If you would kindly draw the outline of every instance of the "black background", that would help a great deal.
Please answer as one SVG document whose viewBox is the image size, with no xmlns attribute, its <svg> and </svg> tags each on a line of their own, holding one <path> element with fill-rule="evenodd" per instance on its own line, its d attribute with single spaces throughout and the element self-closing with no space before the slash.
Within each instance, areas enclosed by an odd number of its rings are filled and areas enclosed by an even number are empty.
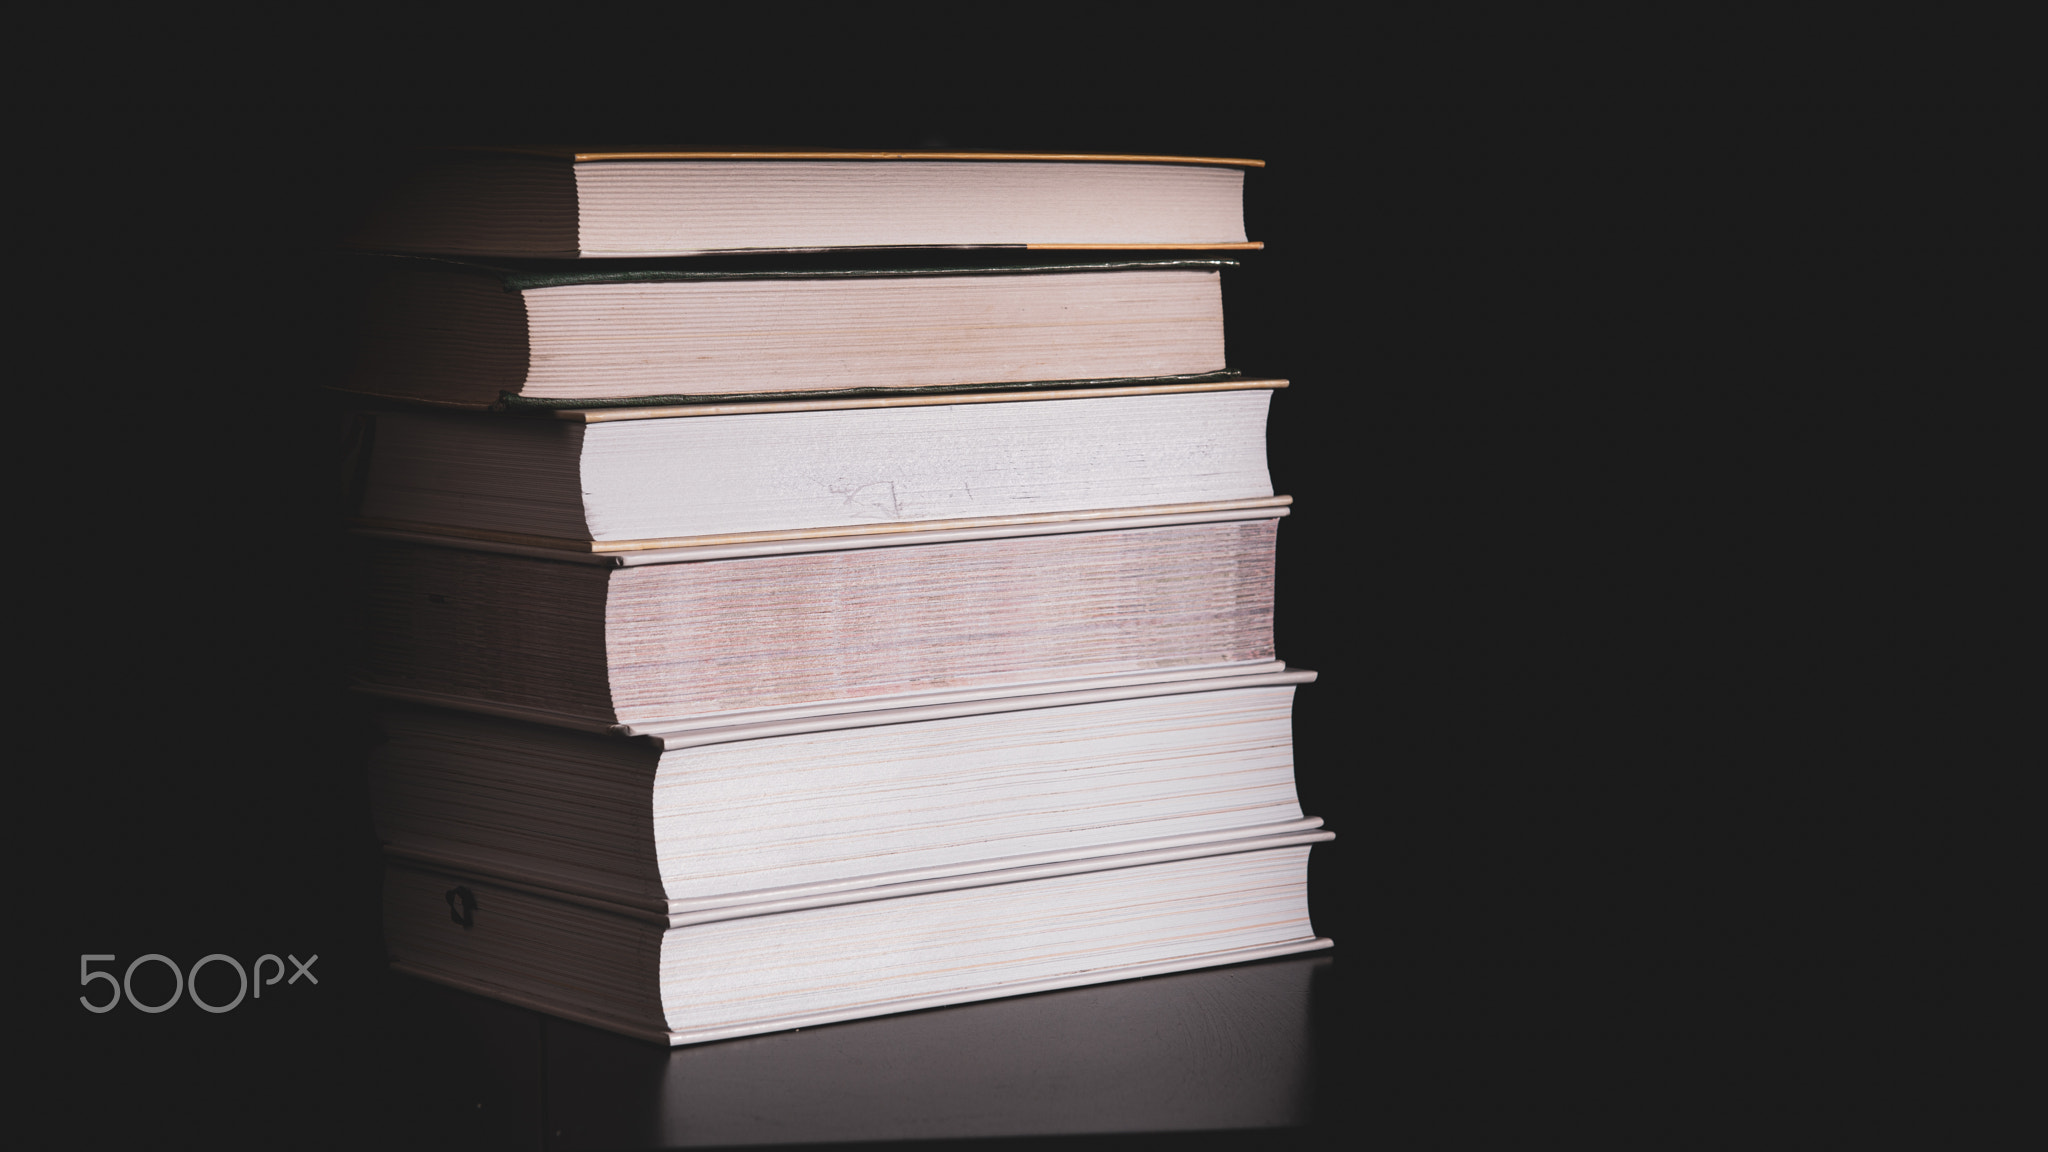
<svg viewBox="0 0 2048 1152">
<path fill-rule="evenodd" d="M 1085 23 L 1025 51 L 926 25 L 805 27 L 646 29 L 623 15 L 606 30 L 527 28 L 517 43 L 457 25 L 293 34 L 245 55 L 170 23 L 49 74 L 13 182 L 36 193 L 14 224 L 29 256 L 13 270 L 29 370 L 15 375 L 17 636 L 18 874 L 33 927 L 15 946 L 58 1036 L 34 1074 L 74 1140 L 358 1144 L 381 1121 L 377 862 L 362 779 L 363 731 L 340 684 L 348 598 L 337 507 L 339 408 L 318 391 L 345 357 L 346 290 L 326 253 L 411 144 L 448 142 L 1137 151 L 1265 158 L 1246 182 L 1250 235 L 1267 243 L 1224 280 L 1233 366 L 1294 381 L 1276 400 L 1268 442 L 1277 489 L 1297 497 L 1280 539 L 1279 654 L 1323 676 L 1298 694 L 1298 774 L 1305 807 L 1340 834 L 1315 855 L 1315 925 L 1338 942 L 1319 1130 L 1395 1146 L 1462 1146 L 1485 1134 L 1637 1134 L 1665 1146 L 1789 1107 L 1817 1126 L 1874 1109 L 1905 1131 L 1989 1125 L 2013 1078 L 1998 1031 L 2019 1021 L 2018 756 L 1999 736 L 2019 697 L 2027 501 L 2018 397 L 2041 376 L 2016 336 L 2039 319 L 2038 109 L 2004 88 L 1653 84 L 1668 58 L 1650 53 L 1612 83 L 1546 54 L 1561 32 L 1502 33 L 1477 67 L 1455 43 L 1412 61 L 1401 38 L 1261 23 L 1181 45 Z M 318 953 L 322 985 L 245 1012 L 90 1015 L 76 1005 L 72 956 Z"/>
</svg>

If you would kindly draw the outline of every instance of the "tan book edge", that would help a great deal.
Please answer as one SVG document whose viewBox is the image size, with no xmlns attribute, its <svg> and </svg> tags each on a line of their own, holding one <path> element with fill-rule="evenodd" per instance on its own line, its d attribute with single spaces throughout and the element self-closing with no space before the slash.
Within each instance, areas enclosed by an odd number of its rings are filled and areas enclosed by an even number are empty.
<svg viewBox="0 0 2048 1152">
<path fill-rule="evenodd" d="M 469 980 L 393 961 L 390 966 L 393 970 L 464 991 L 637 1038 L 674 1047 L 980 1001 L 1254 961 L 1331 948 L 1333 940 L 1317 937 L 1266 946 L 1201 954 L 1145 964 L 1097 969 L 1060 977 L 998 985 L 928 997 L 906 998 L 842 1011 L 767 1019 L 719 1028 L 662 1032 L 636 1022 L 568 1009 L 480 981 Z"/>
<path fill-rule="evenodd" d="M 507 545 L 500 551 L 570 557 L 662 552 L 662 558 L 621 559 L 622 564 L 683 562 L 693 560 L 734 558 L 738 553 L 710 554 L 712 548 L 798 542 L 805 545 L 788 551 L 832 551 L 828 541 L 853 540 L 839 547 L 875 547 L 1016 535 L 1058 534 L 1063 531 L 1094 531 L 1235 519 L 1260 519 L 1284 514 L 1293 497 L 1284 495 L 1230 501 L 940 520 L 862 524 L 767 532 L 617 541 L 588 541 L 394 520 L 352 518 L 346 523 L 359 534 L 450 546 Z M 750 551 L 744 555 L 776 554 Z M 983 535 L 956 535 L 976 531 Z"/>
<path fill-rule="evenodd" d="M 841 399 L 744 402 L 641 407 L 566 408 L 553 411 L 555 419 L 586 423 L 632 420 L 790 412 L 1024 402 L 1243 390 L 1278 390 L 1290 386 L 1286 379 L 1250 379 L 1196 383 L 1057 389 L 1031 391 L 889 395 Z"/>
<path fill-rule="evenodd" d="M 516 876 L 501 866 L 476 863 L 451 855 L 385 847 L 386 856 L 411 870 L 496 884 L 545 898 L 671 928 L 946 891 L 1323 842 L 1335 839 L 1335 833 L 1321 830 L 1322 819 L 1311 817 L 1295 821 L 980 861 L 894 873 L 878 873 L 849 879 L 682 901 L 635 900 L 584 885 L 559 883 L 549 875 L 531 872 Z"/>
</svg>

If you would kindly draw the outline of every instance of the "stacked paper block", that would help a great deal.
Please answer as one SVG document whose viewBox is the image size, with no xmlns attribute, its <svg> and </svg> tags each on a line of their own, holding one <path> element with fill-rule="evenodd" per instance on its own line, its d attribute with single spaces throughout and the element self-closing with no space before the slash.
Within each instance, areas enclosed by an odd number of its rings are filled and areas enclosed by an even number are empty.
<svg viewBox="0 0 2048 1152">
<path fill-rule="evenodd" d="M 377 827 L 387 855 L 386 941 L 398 970 L 632 1035 L 678 1044 L 1315 950 L 1305 878 L 1310 845 L 1331 838 L 1295 799 L 1289 716 L 1294 688 L 1315 678 L 1274 656 L 1274 541 L 1289 498 L 1273 493 L 1263 454 L 1267 402 L 1286 381 L 1242 378 L 1225 360 L 1218 250 L 1247 249 L 1239 200 L 1246 162 L 1199 158 L 880 154 L 535 153 L 437 154 L 363 235 L 369 318 L 353 383 L 373 432 L 354 523 L 364 551 L 364 643 L 356 675 L 387 733 L 372 766 Z"/>
</svg>

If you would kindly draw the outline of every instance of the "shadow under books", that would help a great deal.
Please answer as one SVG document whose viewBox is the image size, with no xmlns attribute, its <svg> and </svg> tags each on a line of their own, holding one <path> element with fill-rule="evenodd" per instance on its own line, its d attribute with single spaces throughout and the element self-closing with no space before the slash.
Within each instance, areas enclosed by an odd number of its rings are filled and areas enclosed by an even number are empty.
<svg viewBox="0 0 2048 1152">
<path fill-rule="evenodd" d="M 659 1147 L 1277 1128 L 1308 1125 L 1315 1074 L 1315 991 L 1333 960 L 1320 955 L 1283 958 L 668 1049 L 398 975 L 390 977 L 390 1005 L 398 1027 L 389 1035 L 385 1107 L 409 1135 L 554 1148 Z"/>
</svg>

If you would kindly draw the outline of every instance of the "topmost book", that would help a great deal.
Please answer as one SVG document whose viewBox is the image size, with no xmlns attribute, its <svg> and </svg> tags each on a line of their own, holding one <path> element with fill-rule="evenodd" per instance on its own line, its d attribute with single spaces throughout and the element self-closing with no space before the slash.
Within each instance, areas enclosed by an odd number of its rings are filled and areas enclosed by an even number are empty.
<svg viewBox="0 0 2048 1152">
<path fill-rule="evenodd" d="M 987 247 L 1043 249 L 1248 249 L 1242 210 L 1243 173 L 1258 160 L 1168 156 L 1011 153 L 799 151 L 557 151 L 541 149 L 450 149 L 435 152 L 401 184 L 351 241 L 358 248 L 403 253 L 542 258 L 635 258 L 729 252 L 922 247 Z"/>
</svg>

